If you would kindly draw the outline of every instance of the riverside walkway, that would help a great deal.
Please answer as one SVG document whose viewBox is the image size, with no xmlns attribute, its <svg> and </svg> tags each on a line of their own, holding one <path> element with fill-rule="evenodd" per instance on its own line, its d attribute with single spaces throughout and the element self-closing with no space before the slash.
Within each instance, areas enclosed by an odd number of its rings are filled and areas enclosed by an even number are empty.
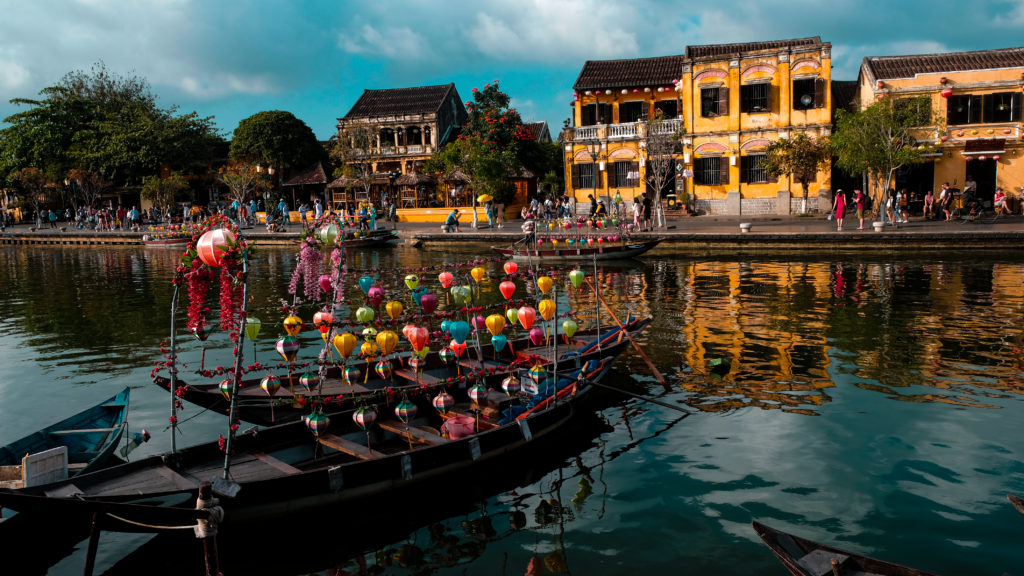
<svg viewBox="0 0 1024 576">
<path fill-rule="evenodd" d="M 865 219 L 865 230 L 856 230 L 857 220 L 848 218 L 843 231 L 836 231 L 836 223 L 820 215 L 798 216 L 715 216 L 669 217 L 666 227 L 650 232 L 632 233 L 632 239 L 662 238 L 663 242 L 654 252 L 696 252 L 737 251 L 746 252 L 811 251 L 888 250 L 942 248 L 960 250 L 1011 250 L 1016 253 L 1024 240 L 1024 216 L 1014 215 L 995 218 L 989 214 L 973 221 L 957 220 L 949 222 L 915 217 L 907 224 L 887 225 L 879 231 L 872 229 L 873 220 Z M 142 231 L 94 231 L 63 227 L 58 222 L 58 228 L 34 230 L 27 224 L 11 225 L 0 237 L 0 245 L 21 244 L 89 245 L 139 245 L 144 234 L 159 234 L 145 226 Z M 459 233 L 443 233 L 437 223 L 399 223 L 394 227 L 403 241 L 414 246 L 439 243 L 470 242 L 498 245 L 507 245 L 521 238 L 520 221 L 513 219 L 500 228 L 472 228 L 472 222 L 463 222 Z M 244 232 L 251 241 L 266 245 L 295 243 L 299 236 L 299 224 L 292 224 L 286 232 L 267 233 L 261 224 Z M 545 231 L 541 225 L 540 236 L 560 237 L 559 231 Z M 740 224 L 750 224 L 749 231 L 742 233 Z"/>
</svg>

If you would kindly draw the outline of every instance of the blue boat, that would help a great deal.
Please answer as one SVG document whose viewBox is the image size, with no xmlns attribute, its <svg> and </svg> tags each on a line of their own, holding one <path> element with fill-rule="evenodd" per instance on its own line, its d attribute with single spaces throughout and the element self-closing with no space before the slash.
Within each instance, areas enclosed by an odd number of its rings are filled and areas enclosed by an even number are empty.
<svg viewBox="0 0 1024 576">
<path fill-rule="evenodd" d="M 79 413 L 0 448 L 0 480 L 18 483 L 27 477 L 21 468 L 27 456 L 31 462 L 38 455 L 50 455 L 42 466 L 49 468 L 45 473 L 64 475 L 62 462 L 66 462 L 66 474 L 70 476 L 95 470 L 103 466 L 116 449 L 125 431 L 129 401 L 129 388 L 126 388 L 117 395 Z"/>
</svg>

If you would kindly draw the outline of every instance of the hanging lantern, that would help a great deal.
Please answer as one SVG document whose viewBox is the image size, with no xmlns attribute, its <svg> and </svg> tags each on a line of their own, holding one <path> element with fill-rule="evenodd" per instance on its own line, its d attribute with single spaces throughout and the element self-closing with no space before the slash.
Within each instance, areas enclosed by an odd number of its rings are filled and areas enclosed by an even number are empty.
<svg viewBox="0 0 1024 576">
<path fill-rule="evenodd" d="M 486 320 L 482 315 L 477 315 L 472 318 L 472 324 L 473 328 L 477 331 L 481 331 L 486 328 Z"/>
<path fill-rule="evenodd" d="M 449 331 L 452 336 L 453 341 L 460 344 L 464 343 L 471 331 L 469 323 L 460 320 L 451 323 L 449 327 Z"/>
<path fill-rule="evenodd" d="M 374 424 L 377 418 L 377 413 L 373 407 L 362 405 L 353 414 L 353 420 L 362 430 L 366 430 Z"/>
<path fill-rule="evenodd" d="M 318 234 L 321 241 L 324 245 L 330 246 L 334 245 L 339 235 L 339 230 L 337 225 L 333 224 L 329 224 L 319 228 Z"/>
<path fill-rule="evenodd" d="M 369 290 L 374 284 L 375 279 L 371 276 L 364 276 L 359 278 L 358 283 L 364 294 L 368 294 Z"/>
<path fill-rule="evenodd" d="M 406 286 L 411 290 L 415 290 L 418 286 L 420 280 L 418 276 L 414 274 L 410 274 L 405 277 L 404 281 Z"/>
<path fill-rule="evenodd" d="M 456 304 L 463 305 L 468 304 L 470 300 L 472 292 L 469 286 L 454 286 L 449 290 L 453 300 Z"/>
<path fill-rule="evenodd" d="M 478 283 L 482 281 L 486 276 L 486 268 L 478 266 L 471 269 L 470 272 L 471 277 Z"/>
<path fill-rule="evenodd" d="M 300 376 L 299 381 L 301 385 L 305 387 L 308 391 L 313 392 L 320 384 L 321 380 L 318 374 L 310 371 L 306 371 Z"/>
<path fill-rule="evenodd" d="M 197 254 L 202 262 L 208 266 L 213 267 L 218 267 L 222 266 L 224 253 L 235 240 L 234 234 L 227 229 L 219 228 L 221 229 L 210 230 L 204 233 L 197 242 L 196 248 Z"/>
<path fill-rule="evenodd" d="M 945 88 L 940 91 L 940 93 L 941 97 L 945 98 L 949 98 L 953 95 L 953 91 L 952 88 Z"/>
<path fill-rule="evenodd" d="M 538 303 L 538 308 L 541 314 L 542 318 L 546 321 L 550 321 L 553 317 L 556 310 L 556 306 L 555 302 L 549 299 L 544 299 Z"/>
<path fill-rule="evenodd" d="M 372 342 L 374 341 L 366 340 L 361 346 L 360 350 L 364 357 L 369 360 L 377 356 L 379 349 L 376 343 Z"/>
<path fill-rule="evenodd" d="M 455 353 L 450 347 L 446 346 L 439 351 L 439 357 L 445 365 L 448 365 L 451 361 L 455 359 Z"/>
<path fill-rule="evenodd" d="M 417 355 L 413 355 L 408 359 L 408 363 L 410 367 L 415 373 L 419 373 L 420 369 L 426 365 L 426 361 L 422 358 Z"/>
<path fill-rule="evenodd" d="M 509 308 L 506 312 L 506 317 L 509 323 L 514 324 L 518 321 L 518 313 L 517 309 L 513 308 Z"/>
<path fill-rule="evenodd" d="M 283 322 L 286 333 L 290 336 L 296 337 L 301 331 L 303 322 L 301 318 L 295 315 L 287 316 Z"/>
<path fill-rule="evenodd" d="M 509 376 L 502 380 L 502 387 L 508 396 L 513 396 L 518 394 L 521 389 L 521 385 L 519 379 L 510 374 Z"/>
<path fill-rule="evenodd" d="M 448 344 L 456 358 L 461 358 L 465 351 L 467 347 L 467 343 L 459 343 L 453 340 Z"/>
<path fill-rule="evenodd" d="M 386 358 L 381 358 L 375 365 L 375 372 L 384 380 L 389 380 L 393 372 L 393 365 L 390 359 Z"/>
<path fill-rule="evenodd" d="M 505 299 L 511 299 L 516 289 L 516 286 L 514 282 L 505 280 L 499 284 L 499 290 Z"/>
<path fill-rule="evenodd" d="M 221 381 L 219 385 L 219 390 L 226 400 L 230 400 L 232 389 L 232 380 L 229 378 Z"/>
<path fill-rule="evenodd" d="M 528 372 L 530 379 L 536 383 L 540 383 L 546 376 L 547 372 L 546 368 L 542 364 L 537 364 L 532 367 Z"/>
<path fill-rule="evenodd" d="M 192 328 L 192 332 L 195 337 L 201 341 L 205 342 L 213 330 L 213 326 L 204 319 L 199 325 Z"/>
<path fill-rule="evenodd" d="M 545 339 L 545 335 L 543 330 L 539 327 L 535 327 L 530 329 L 528 334 L 530 342 L 535 346 L 539 346 L 543 343 Z"/>
<path fill-rule="evenodd" d="M 348 357 L 354 350 L 358 339 L 352 333 L 340 333 L 335 336 L 332 342 L 333 345 L 343 359 Z"/>
<path fill-rule="evenodd" d="M 579 288 L 582 284 L 585 274 L 582 270 L 577 269 L 570 271 L 569 276 L 570 280 L 574 288 Z"/>
<path fill-rule="evenodd" d="M 533 325 L 537 311 L 533 308 L 528 306 L 523 306 L 517 310 L 517 318 L 524 329 L 529 330 Z"/>
<path fill-rule="evenodd" d="M 365 341 L 372 341 L 376 339 L 378 332 L 375 328 L 371 327 L 367 327 L 362 330 L 361 334 Z"/>
<path fill-rule="evenodd" d="M 486 317 L 485 324 L 492 336 L 497 336 L 503 331 L 506 321 L 505 317 L 499 314 L 493 314 Z"/>
<path fill-rule="evenodd" d="M 477 404 L 481 404 L 486 398 L 488 392 L 488 388 L 482 384 L 475 384 L 468 389 L 467 393 L 470 399 Z"/>
<path fill-rule="evenodd" d="M 503 264 L 503 268 L 506 273 L 510 275 L 516 273 L 518 266 L 516 262 L 512 261 L 507 261 Z"/>
<path fill-rule="evenodd" d="M 572 338 L 578 329 L 578 325 L 575 321 L 571 319 L 566 319 L 562 324 L 563 331 L 567 338 Z"/>
<path fill-rule="evenodd" d="M 361 371 L 358 367 L 354 366 L 347 366 L 343 373 L 344 378 L 347 384 L 352 385 L 358 384 L 360 379 L 362 375 Z"/>
<path fill-rule="evenodd" d="M 432 404 L 434 408 L 443 415 L 447 414 L 448 410 L 454 405 L 455 401 L 453 397 L 444 390 L 432 399 Z"/>
<path fill-rule="evenodd" d="M 415 419 L 418 409 L 415 403 L 411 402 L 408 398 L 404 398 L 395 408 L 394 413 L 403 423 L 408 424 L 411 420 Z"/>
<path fill-rule="evenodd" d="M 325 294 L 329 294 L 333 292 L 333 283 L 331 279 L 331 276 L 327 274 L 324 274 L 319 276 L 318 282 L 321 289 Z"/>
<path fill-rule="evenodd" d="M 444 288 L 447 289 L 450 287 L 454 280 L 454 275 L 450 272 L 445 271 L 439 274 L 438 277 L 439 281 Z"/>
<path fill-rule="evenodd" d="M 502 334 L 497 334 L 492 337 L 491 343 L 494 349 L 495 353 L 500 353 L 504 348 L 507 344 L 508 341 L 506 336 Z"/>
<path fill-rule="evenodd" d="M 392 320 L 396 319 L 402 314 L 403 310 L 403 306 L 401 302 L 397 301 L 389 301 L 385 306 L 385 310 Z"/>
<path fill-rule="evenodd" d="M 438 300 L 437 301 L 437 296 L 431 293 L 426 293 L 421 296 L 420 304 L 425 314 L 429 314 L 433 312 L 436 308 Z"/>
<path fill-rule="evenodd" d="M 300 346 L 298 339 L 293 336 L 286 336 L 276 343 L 276 349 L 285 361 L 292 362 L 295 360 Z"/>
<path fill-rule="evenodd" d="M 325 342 L 330 331 L 333 320 L 333 316 L 330 312 L 324 311 L 319 311 L 313 315 L 313 320 L 314 324 L 320 332 Z"/>
<path fill-rule="evenodd" d="M 245 333 L 247 338 L 251 340 L 257 340 L 261 327 L 261 322 L 257 317 L 246 317 Z"/>
<path fill-rule="evenodd" d="M 547 294 L 553 286 L 553 281 L 551 277 L 546 276 L 542 276 L 537 278 L 537 282 L 538 286 L 543 294 Z"/>
<path fill-rule="evenodd" d="M 362 323 L 366 323 L 374 321 L 375 314 L 373 308 L 363 306 L 356 309 L 356 318 L 358 322 Z"/>
<path fill-rule="evenodd" d="M 371 286 L 367 293 L 367 300 L 371 305 L 375 307 L 380 305 L 386 295 L 385 290 L 379 286 Z"/>
<path fill-rule="evenodd" d="M 321 412 L 315 412 L 306 418 L 306 424 L 308 429 L 317 437 L 328 429 L 330 422 L 329 417 Z"/>
<path fill-rule="evenodd" d="M 271 397 L 275 396 L 281 386 L 280 378 L 272 374 L 267 374 L 260 382 L 261 388 Z"/>
</svg>

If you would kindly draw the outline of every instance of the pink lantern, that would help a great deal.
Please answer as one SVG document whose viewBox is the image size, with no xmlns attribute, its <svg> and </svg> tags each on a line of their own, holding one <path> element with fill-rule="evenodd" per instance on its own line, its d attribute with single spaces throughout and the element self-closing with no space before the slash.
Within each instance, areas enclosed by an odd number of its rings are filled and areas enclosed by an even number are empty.
<svg viewBox="0 0 1024 576">
<path fill-rule="evenodd" d="M 437 304 L 437 296 L 431 293 L 427 293 L 422 295 L 420 301 L 421 306 L 423 309 L 424 313 L 429 314 L 433 312 L 436 308 Z"/>
<path fill-rule="evenodd" d="M 373 306 L 378 306 L 382 301 L 385 295 L 385 290 L 378 286 L 373 286 L 368 289 L 367 295 L 367 299 L 369 303 Z"/>
<path fill-rule="evenodd" d="M 197 253 L 201 261 L 208 266 L 215 267 L 221 267 L 224 253 L 229 244 L 233 243 L 235 239 L 234 235 L 227 229 L 219 228 L 221 229 L 210 230 L 204 233 L 199 239 L 197 243 Z"/>
<path fill-rule="evenodd" d="M 992 159 L 996 161 L 998 161 L 1000 159 L 1000 155 L 993 155 Z"/>
<path fill-rule="evenodd" d="M 506 273 L 510 275 L 516 273 L 518 266 L 516 262 L 512 261 L 508 261 L 504 263 L 503 268 Z"/>
<path fill-rule="evenodd" d="M 473 318 L 473 326 L 478 330 L 482 330 L 486 329 L 486 323 L 485 319 L 482 315 L 478 315 Z"/>
<path fill-rule="evenodd" d="M 446 271 L 439 274 L 438 278 L 441 284 L 445 289 L 449 288 L 454 280 L 454 275 L 451 273 Z"/>
<path fill-rule="evenodd" d="M 330 275 L 324 274 L 319 277 L 319 283 L 321 290 L 327 293 L 333 292 L 333 284 Z"/>
<path fill-rule="evenodd" d="M 953 90 L 950 88 L 945 88 L 940 91 L 940 93 L 941 97 L 946 98 L 950 98 L 953 94 Z"/>
<path fill-rule="evenodd" d="M 544 341 L 545 337 L 544 332 L 541 328 L 535 327 L 529 330 L 529 338 L 531 342 L 536 346 L 541 345 Z"/>
<path fill-rule="evenodd" d="M 984 161 L 986 160 L 986 156 L 982 155 L 979 155 L 978 158 L 979 161 Z"/>
</svg>

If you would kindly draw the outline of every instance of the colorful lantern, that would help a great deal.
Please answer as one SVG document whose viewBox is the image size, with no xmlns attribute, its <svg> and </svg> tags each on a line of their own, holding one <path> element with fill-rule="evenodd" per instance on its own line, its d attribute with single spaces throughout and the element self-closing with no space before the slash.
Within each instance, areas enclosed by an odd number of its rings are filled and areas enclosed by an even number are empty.
<svg viewBox="0 0 1024 576">
<path fill-rule="evenodd" d="M 436 308 L 437 304 L 437 299 L 436 295 L 430 293 L 426 293 L 421 296 L 420 303 L 424 313 L 429 314 L 433 312 Z"/>
<path fill-rule="evenodd" d="M 285 361 L 292 362 L 295 360 L 300 344 L 297 338 L 293 336 L 286 336 L 276 343 L 276 349 Z"/>
<path fill-rule="evenodd" d="M 449 290 L 453 300 L 456 304 L 463 305 L 468 304 L 472 294 L 469 286 L 454 286 Z"/>
<path fill-rule="evenodd" d="M 367 360 L 371 359 L 377 356 L 379 350 L 377 345 L 371 341 L 365 341 L 361 346 L 361 352 Z"/>
<path fill-rule="evenodd" d="M 505 299 L 511 299 L 516 289 L 516 286 L 514 282 L 505 280 L 499 284 L 499 290 Z"/>
<path fill-rule="evenodd" d="M 333 283 L 331 279 L 331 276 L 327 274 L 322 274 L 319 278 L 318 282 L 320 287 L 323 292 L 329 294 L 333 292 Z"/>
<path fill-rule="evenodd" d="M 377 413 L 373 407 L 362 405 L 353 414 L 353 420 L 362 430 L 366 430 L 374 424 L 377 418 Z"/>
<path fill-rule="evenodd" d="M 357 367 L 353 366 L 349 366 L 344 369 L 343 375 L 346 382 L 350 385 L 354 385 L 358 384 L 361 378 L 362 374 L 361 370 Z"/>
<path fill-rule="evenodd" d="M 393 372 L 393 364 L 389 358 L 381 358 L 375 365 L 375 372 L 384 380 L 389 380 Z"/>
<path fill-rule="evenodd" d="M 454 280 L 454 275 L 450 272 L 445 271 L 438 275 L 438 279 L 442 286 L 446 289 L 450 287 Z"/>
<path fill-rule="evenodd" d="M 356 347 L 357 339 L 352 333 L 340 333 L 335 336 L 332 343 L 335 348 L 342 357 L 343 359 L 348 357 Z"/>
<path fill-rule="evenodd" d="M 434 408 L 443 415 L 447 414 L 455 402 L 453 397 L 444 390 L 432 399 L 432 404 Z"/>
<path fill-rule="evenodd" d="M 218 267 L 222 266 L 224 253 L 235 240 L 234 234 L 227 229 L 219 228 L 221 229 L 210 230 L 204 233 L 197 242 L 196 251 L 199 258 L 206 265 L 212 267 Z"/>
<path fill-rule="evenodd" d="M 472 327 L 478 331 L 482 331 L 486 326 L 486 321 L 484 317 L 480 315 L 477 315 L 472 318 Z"/>
<path fill-rule="evenodd" d="M 471 277 L 478 283 L 482 281 L 486 276 L 486 268 L 478 266 L 471 269 L 470 272 Z"/>
<path fill-rule="evenodd" d="M 541 364 L 537 364 L 532 367 L 528 372 L 530 379 L 534 382 L 539 384 L 547 375 L 547 371 L 545 367 Z"/>
<path fill-rule="evenodd" d="M 398 337 L 396 333 L 389 330 L 385 330 L 376 335 L 376 342 L 382 354 L 385 355 L 391 354 L 394 350 L 398 342 Z"/>
<path fill-rule="evenodd" d="M 449 364 L 453 360 L 455 359 L 455 353 L 450 347 L 446 346 L 439 351 L 439 357 L 445 365 Z"/>
<path fill-rule="evenodd" d="M 385 306 L 385 310 L 392 320 L 396 319 L 402 314 L 403 310 L 403 306 L 401 302 L 397 301 L 389 301 Z"/>
<path fill-rule="evenodd" d="M 371 286 L 367 293 L 367 300 L 371 305 L 375 307 L 380 305 L 384 298 L 386 294 L 384 289 L 378 286 Z"/>
<path fill-rule="evenodd" d="M 415 351 L 423 349 L 429 341 L 429 330 L 423 327 L 414 327 L 414 328 L 407 337 Z"/>
<path fill-rule="evenodd" d="M 286 333 L 290 336 L 296 337 L 301 331 L 303 322 L 301 318 L 294 315 L 290 315 L 284 319 L 283 323 Z"/>
<path fill-rule="evenodd" d="M 413 354 L 408 361 L 408 365 L 413 369 L 414 373 L 418 373 L 422 367 L 426 364 L 425 360 L 417 355 Z"/>
<path fill-rule="evenodd" d="M 517 309 L 513 308 L 508 308 L 505 315 L 509 323 L 513 324 L 517 322 L 518 318 L 518 313 Z"/>
<path fill-rule="evenodd" d="M 453 341 L 460 344 L 463 344 L 470 333 L 471 329 L 468 323 L 460 320 L 452 322 L 449 327 L 449 331 L 452 336 Z"/>
<path fill-rule="evenodd" d="M 516 262 L 512 261 L 508 261 L 503 264 L 503 268 L 506 273 L 510 275 L 516 273 L 518 266 Z"/>
<path fill-rule="evenodd" d="M 475 384 L 468 389 L 467 394 L 472 401 L 479 404 L 487 398 L 488 388 L 482 384 Z"/>
<path fill-rule="evenodd" d="M 192 332 L 195 337 L 201 341 L 205 342 L 213 330 L 213 326 L 204 319 L 199 325 L 192 328 Z"/>
<path fill-rule="evenodd" d="M 536 314 L 536 310 L 528 306 L 523 306 L 517 310 L 517 318 L 524 329 L 529 330 L 533 325 Z"/>
<path fill-rule="evenodd" d="M 562 324 L 563 331 L 567 338 L 572 338 L 578 329 L 578 325 L 575 321 L 571 319 L 566 319 Z"/>
<path fill-rule="evenodd" d="M 449 346 L 455 355 L 456 358 L 461 358 L 465 351 L 468 346 L 464 343 L 459 343 L 452 340 L 449 344 Z"/>
<path fill-rule="evenodd" d="M 577 269 L 575 269 L 569 272 L 569 278 L 574 288 L 578 288 L 582 285 L 585 275 L 584 271 Z"/>
<path fill-rule="evenodd" d="M 333 320 L 333 315 L 329 312 L 321 310 L 314 314 L 313 319 L 314 324 L 321 333 L 323 339 L 326 340 L 330 331 Z"/>
<path fill-rule="evenodd" d="M 328 224 L 318 229 L 318 234 L 319 238 L 323 244 L 330 246 L 334 245 L 339 235 L 339 230 L 337 225 L 333 224 Z"/>
<path fill-rule="evenodd" d="M 330 418 L 321 412 L 315 412 L 306 418 L 306 424 L 309 430 L 317 437 L 328 429 L 330 422 Z"/>
<path fill-rule="evenodd" d="M 261 327 L 261 322 L 258 318 L 249 316 L 246 319 L 245 331 L 246 337 L 252 340 L 257 340 Z"/>
<path fill-rule="evenodd" d="M 415 403 L 411 402 L 408 398 L 404 398 L 395 408 L 394 413 L 403 423 L 408 424 L 411 420 L 415 419 L 418 409 Z"/>
<path fill-rule="evenodd" d="M 358 322 L 364 323 L 373 322 L 375 315 L 373 308 L 363 306 L 356 309 L 356 318 Z"/>
<path fill-rule="evenodd" d="M 540 328 L 535 327 L 529 330 L 529 338 L 532 344 L 536 346 L 540 345 L 544 342 L 545 338 L 544 331 Z"/>
<path fill-rule="evenodd" d="M 406 286 L 411 290 L 415 290 L 418 285 L 420 280 L 418 276 L 414 274 L 410 274 L 405 277 L 404 281 Z"/>
<path fill-rule="evenodd" d="M 371 276 L 364 276 L 359 278 L 358 282 L 361 289 L 363 290 L 364 294 L 368 294 L 369 290 L 374 284 L 375 279 Z"/>
<path fill-rule="evenodd" d="M 423 295 L 427 294 L 429 292 L 427 288 L 418 286 L 412 289 L 412 295 L 414 303 L 418 306 L 422 306 L 421 300 Z"/>
<path fill-rule="evenodd" d="M 226 400 L 230 400 L 232 389 L 232 380 L 229 378 L 222 380 L 219 384 L 219 390 Z"/>
<path fill-rule="evenodd" d="M 508 396 L 513 396 L 518 394 L 521 389 L 521 385 L 519 379 L 515 376 L 510 374 L 509 376 L 502 380 L 502 387 Z"/>
<path fill-rule="evenodd" d="M 300 376 L 299 381 L 301 385 L 311 392 L 313 392 L 320 384 L 321 380 L 318 374 L 310 371 L 306 371 Z"/>
<path fill-rule="evenodd" d="M 497 334 L 492 337 L 491 343 L 496 353 L 500 353 L 504 348 L 507 344 L 507 337 L 502 334 Z"/>
<path fill-rule="evenodd" d="M 415 355 L 424 360 L 432 349 L 428 346 L 424 346 L 418 350 L 414 350 Z"/>
<path fill-rule="evenodd" d="M 550 321 L 554 315 L 556 310 L 556 306 L 555 302 L 549 299 L 544 299 L 538 303 L 538 308 L 541 314 L 542 318 L 546 321 Z"/>
<path fill-rule="evenodd" d="M 280 378 L 272 374 L 267 374 L 260 382 L 261 387 L 267 395 L 272 397 L 276 395 L 281 386 Z"/>
<path fill-rule="evenodd" d="M 362 330 L 361 334 L 365 341 L 372 341 L 376 339 L 378 332 L 375 328 L 371 327 L 367 327 Z"/>
<path fill-rule="evenodd" d="M 506 321 L 505 317 L 499 314 L 493 314 L 486 317 L 485 324 L 492 336 L 497 336 L 503 331 Z"/>
<path fill-rule="evenodd" d="M 450 329 L 453 322 L 454 321 L 448 320 L 443 320 L 440 325 L 442 333 L 450 333 Z"/>
</svg>

